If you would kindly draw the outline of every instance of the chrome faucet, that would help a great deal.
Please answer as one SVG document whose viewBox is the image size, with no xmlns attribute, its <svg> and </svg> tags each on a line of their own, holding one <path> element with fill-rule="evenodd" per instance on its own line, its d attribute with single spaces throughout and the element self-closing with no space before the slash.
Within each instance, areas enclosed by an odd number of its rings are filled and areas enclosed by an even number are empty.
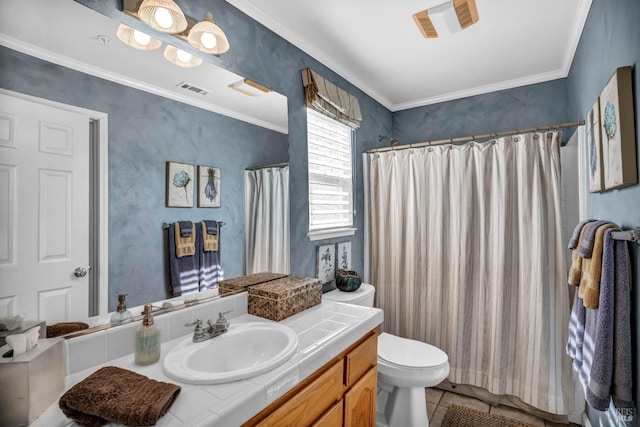
<svg viewBox="0 0 640 427">
<path fill-rule="evenodd" d="M 188 323 L 184 326 L 195 326 L 194 328 L 192 341 L 198 343 L 218 336 L 227 332 L 230 325 L 229 321 L 224 316 L 232 311 L 232 310 L 224 312 L 219 312 L 219 319 L 214 323 L 210 320 L 207 321 L 207 328 L 203 327 L 201 319 L 196 319 L 196 321 L 192 323 Z"/>
</svg>

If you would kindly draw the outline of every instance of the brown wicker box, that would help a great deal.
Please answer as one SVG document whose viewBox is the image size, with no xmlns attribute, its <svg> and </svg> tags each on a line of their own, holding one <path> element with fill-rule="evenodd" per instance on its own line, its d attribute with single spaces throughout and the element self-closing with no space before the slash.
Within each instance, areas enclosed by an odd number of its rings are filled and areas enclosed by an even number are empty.
<svg viewBox="0 0 640 427">
<path fill-rule="evenodd" d="M 294 276 L 287 277 L 252 286 L 248 290 L 248 313 L 275 321 L 279 321 L 313 306 L 320 304 L 322 299 L 322 286 L 319 279 Z"/>
<path fill-rule="evenodd" d="M 247 290 L 249 286 L 267 282 L 288 276 L 286 274 L 265 272 L 253 274 L 220 281 L 218 285 L 219 287 L 219 294 L 224 294 L 232 292 Z"/>
</svg>

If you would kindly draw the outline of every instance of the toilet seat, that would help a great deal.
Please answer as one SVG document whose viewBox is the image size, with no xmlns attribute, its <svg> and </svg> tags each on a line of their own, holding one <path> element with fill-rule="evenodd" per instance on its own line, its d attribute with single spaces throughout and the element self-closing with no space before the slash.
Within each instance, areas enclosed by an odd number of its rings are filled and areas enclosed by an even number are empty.
<svg viewBox="0 0 640 427">
<path fill-rule="evenodd" d="M 394 366 L 401 369 L 436 369 L 448 364 L 448 355 L 440 349 L 427 343 L 417 341 L 400 337 L 386 333 L 381 333 L 378 338 L 378 359 L 383 361 L 387 364 Z"/>
</svg>

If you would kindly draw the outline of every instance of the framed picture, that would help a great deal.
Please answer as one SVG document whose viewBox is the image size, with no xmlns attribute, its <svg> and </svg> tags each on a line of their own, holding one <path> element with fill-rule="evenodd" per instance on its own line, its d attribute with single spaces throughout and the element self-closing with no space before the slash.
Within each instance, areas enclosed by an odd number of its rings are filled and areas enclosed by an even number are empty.
<svg viewBox="0 0 640 427">
<path fill-rule="evenodd" d="M 220 185 L 221 181 L 220 168 L 198 165 L 198 207 L 216 208 L 220 208 Z"/>
<path fill-rule="evenodd" d="M 600 104 L 598 98 L 587 114 L 586 128 L 587 132 L 588 166 L 589 176 L 589 190 L 591 193 L 604 191 L 604 169 L 602 166 L 602 146 L 600 120 Z"/>
<path fill-rule="evenodd" d="M 193 207 L 194 183 L 194 165 L 168 161 L 166 165 L 167 172 L 166 201 L 167 207 Z"/>
<path fill-rule="evenodd" d="M 347 242 L 337 243 L 337 268 L 345 270 L 352 270 L 351 253 L 351 242 L 349 241 Z"/>
<path fill-rule="evenodd" d="M 600 124 L 602 131 L 602 162 L 604 169 L 604 186 L 606 190 L 618 188 L 638 183 L 637 174 L 635 139 L 635 119 L 633 106 L 632 73 L 631 66 L 626 66 L 617 69 L 604 88 L 600 95 Z"/>
<path fill-rule="evenodd" d="M 320 279 L 322 284 L 331 283 L 335 278 L 335 244 L 330 244 L 328 245 L 323 245 L 317 246 L 317 261 L 316 276 Z"/>
</svg>

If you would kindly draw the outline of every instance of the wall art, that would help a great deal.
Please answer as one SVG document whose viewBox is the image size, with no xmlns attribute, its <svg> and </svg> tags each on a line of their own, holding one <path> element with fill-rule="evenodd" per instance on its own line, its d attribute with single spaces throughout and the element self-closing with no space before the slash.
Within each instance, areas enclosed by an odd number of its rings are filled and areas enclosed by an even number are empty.
<svg viewBox="0 0 640 427">
<path fill-rule="evenodd" d="M 335 278 L 335 246 L 333 243 L 328 245 L 323 245 L 317 246 L 317 258 L 316 275 L 320 280 L 322 284 L 331 283 Z"/>
<path fill-rule="evenodd" d="M 337 261 L 336 259 L 338 269 L 347 270 L 351 270 L 352 265 L 351 248 L 351 242 L 350 241 L 337 244 Z"/>
<path fill-rule="evenodd" d="M 208 166 L 198 165 L 198 207 L 216 208 L 220 208 L 220 187 L 221 181 L 220 168 Z"/>
<path fill-rule="evenodd" d="M 633 104 L 632 77 L 632 68 L 628 66 L 617 69 L 604 88 L 600 95 L 600 124 L 602 131 L 602 162 L 604 169 L 604 183 L 605 191 L 638 183 L 637 172 L 635 138 L 635 120 Z"/>
<path fill-rule="evenodd" d="M 604 169 L 602 165 L 602 148 L 600 118 L 600 104 L 598 98 L 587 114 L 586 127 L 587 135 L 587 139 L 589 182 L 589 192 L 600 192 L 604 190 Z"/>
<path fill-rule="evenodd" d="M 167 207 L 193 207 L 194 183 L 194 165 L 168 161 L 166 165 L 167 171 L 166 200 Z"/>
</svg>

